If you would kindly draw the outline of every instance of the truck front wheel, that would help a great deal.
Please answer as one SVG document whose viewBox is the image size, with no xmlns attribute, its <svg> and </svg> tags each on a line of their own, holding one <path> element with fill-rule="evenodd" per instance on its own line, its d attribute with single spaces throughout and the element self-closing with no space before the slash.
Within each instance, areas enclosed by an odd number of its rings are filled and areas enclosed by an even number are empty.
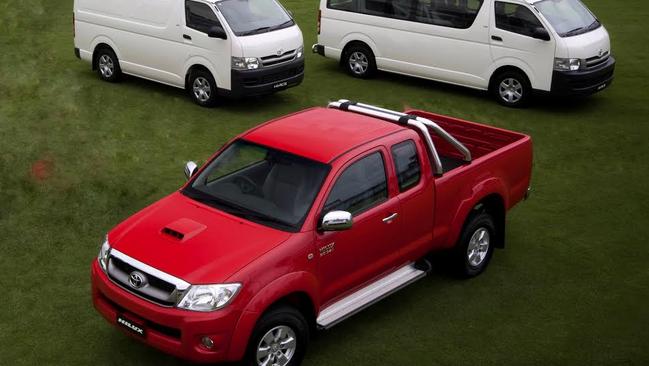
<svg viewBox="0 0 649 366">
<path fill-rule="evenodd" d="M 493 253 L 496 231 L 494 221 L 491 215 L 485 212 L 472 214 L 467 221 L 459 241 L 456 246 L 454 256 L 457 271 L 459 275 L 466 278 L 475 277 L 484 271 L 489 263 Z"/>
<path fill-rule="evenodd" d="M 248 366 L 296 366 L 300 364 L 305 354 L 309 336 L 309 328 L 307 322 L 302 314 L 297 310 L 288 306 L 282 306 L 273 309 L 264 314 L 257 324 L 253 332 L 250 342 L 245 364 Z"/>
</svg>

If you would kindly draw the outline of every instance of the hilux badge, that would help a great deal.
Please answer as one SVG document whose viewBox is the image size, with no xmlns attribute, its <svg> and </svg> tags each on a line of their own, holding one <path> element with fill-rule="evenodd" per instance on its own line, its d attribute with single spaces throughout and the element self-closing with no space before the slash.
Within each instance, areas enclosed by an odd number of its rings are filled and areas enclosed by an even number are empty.
<svg viewBox="0 0 649 366">
<path fill-rule="evenodd" d="M 138 289 L 143 287 L 147 283 L 146 276 L 143 274 L 137 271 L 133 271 L 129 276 L 129 285 L 133 288 Z"/>
</svg>

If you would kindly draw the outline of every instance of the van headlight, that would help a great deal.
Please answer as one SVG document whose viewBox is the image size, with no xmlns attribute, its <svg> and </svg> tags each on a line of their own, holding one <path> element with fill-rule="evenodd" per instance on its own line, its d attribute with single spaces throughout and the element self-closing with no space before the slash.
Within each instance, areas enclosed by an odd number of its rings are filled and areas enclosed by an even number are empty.
<svg viewBox="0 0 649 366">
<path fill-rule="evenodd" d="M 301 59 L 304 55 L 304 48 L 303 46 L 299 48 L 298 48 L 296 53 L 296 57 L 297 59 Z"/>
<path fill-rule="evenodd" d="M 557 71 L 576 71 L 580 69 L 582 63 L 581 59 L 569 58 L 555 58 L 554 65 L 554 69 Z"/>
<path fill-rule="evenodd" d="M 193 311 L 208 312 L 220 309 L 226 306 L 235 296 L 241 287 L 241 284 L 224 284 L 220 285 L 199 285 L 191 286 L 177 306 L 179 308 Z"/>
<path fill-rule="evenodd" d="M 106 237 L 100 249 L 98 256 L 98 261 L 103 271 L 106 272 L 107 270 L 108 259 L 110 254 L 111 247 L 107 237 Z"/>
<path fill-rule="evenodd" d="M 232 68 L 236 70 L 254 70 L 259 68 L 261 64 L 259 58 L 241 57 L 232 57 Z"/>
</svg>

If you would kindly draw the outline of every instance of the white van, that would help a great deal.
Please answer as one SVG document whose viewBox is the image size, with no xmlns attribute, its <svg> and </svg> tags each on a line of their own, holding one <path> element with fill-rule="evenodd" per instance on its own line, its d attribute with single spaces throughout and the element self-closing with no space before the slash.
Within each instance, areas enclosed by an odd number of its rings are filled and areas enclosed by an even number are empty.
<svg viewBox="0 0 649 366">
<path fill-rule="evenodd" d="M 112 82 L 118 80 L 122 72 L 187 90 L 194 101 L 201 106 L 213 106 L 220 95 L 236 97 L 267 94 L 298 85 L 303 81 L 304 72 L 303 35 L 290 13 L 274 0 L 74 0 L 75 53 L 78 57 L 89 62 L 103 80 Z"/>
<path fill-rule="evenodd" d="M 609 35 L 603 26 L 580 0 L 321 0 L 318 24 L 318 44 L 313 46 L 313 52 L 339 60 L 351 75 L 362 78 L 370 77 L 377 69 L 490 91 L 505 106 L 519 106 L 525 103 L 534 91 L 588 95 L 602 90 L 610 85 L 613 79 L 615 61 L 611 54 Z"/>
</svg>

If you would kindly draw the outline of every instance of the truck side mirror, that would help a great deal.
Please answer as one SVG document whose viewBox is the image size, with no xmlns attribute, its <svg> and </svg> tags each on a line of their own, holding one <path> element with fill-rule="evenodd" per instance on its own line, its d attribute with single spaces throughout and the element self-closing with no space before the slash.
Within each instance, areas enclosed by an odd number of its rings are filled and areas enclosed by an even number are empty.
<svg viewBox="0 0 649 366">
<path fill-rule="evenodd" d="M 324 215 L 320 227 L 321 231 L 343 231 L 352 228 L 353 223 L 352 214 L 348 212 L 344 211 L 333 211 Z"/>
<path fill-rule="evenodd" d="M 223 39 L 227 39 L 227 35 L 223 27 L 215 25 L 209 28 L 208 33 L 208 37 L 213 38 Z"/>
<path fill-rule="evenodd" d="M 538 27 L 534 29 L 532 33 L 532 37 L 538 39 L 545 41 L 550 41 L 551 39 L 550 35 L 546 29 L 542 27 Z"/>
<path fill-rule="evenodd" d="M 194 162 L 192 161 L 190 161 L 186 163 L 184 171 L 187 180 L 191 179 L 191 177 L 195 174 L 198 169 L 198 165 Z"/>
</svg>

